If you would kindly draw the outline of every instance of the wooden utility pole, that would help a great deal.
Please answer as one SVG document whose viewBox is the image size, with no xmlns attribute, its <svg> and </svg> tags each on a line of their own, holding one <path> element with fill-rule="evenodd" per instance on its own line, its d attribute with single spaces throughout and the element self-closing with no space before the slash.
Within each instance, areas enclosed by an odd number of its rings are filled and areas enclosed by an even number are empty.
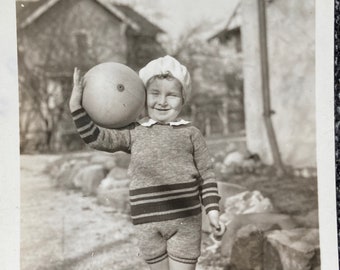
<svg viewBox="0 0 340 270">
<path fill-rule="evenodd" d="M 271 108 L 270 98 L 269 75 L 268 52 L 267 48 L 266 21 L 266 11 L 265 0 L 257 0 L 258 2 L 259 33 L 260 46 L 261 68 L 261 77 L 263 101 L 263 116 L 267 134 L 270 146 L 275 167 L 277 168 L 277 172 L 279 176 L 284 175 L 285 171 L 282 161 L 278 145 L 276 138 L 275 131 L 271 119 L 271 115 L 275 113 Z"/>
</svg>

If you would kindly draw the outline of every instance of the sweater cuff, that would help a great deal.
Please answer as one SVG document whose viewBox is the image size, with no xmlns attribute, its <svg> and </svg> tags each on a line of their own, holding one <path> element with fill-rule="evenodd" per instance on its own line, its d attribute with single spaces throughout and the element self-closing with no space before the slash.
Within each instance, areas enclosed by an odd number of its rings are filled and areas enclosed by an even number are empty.
<svg viewBox="0 0 340 270">
<path fill-rule="evenodd" d="M 85 112 L 85 109 L 81 107 L 82 108 L 77 109 L 73 111 L 71 111 L 72 118 L 73 117 L 75 117 L 79 115 L 80 114 Z"/>
<path fill-rule="evenodd" d="M 206 213 L 207 213 L 212 210 L 218 210 L 219 212 L 219 202 L 221 198 L 220 197 L 218 193 L 218 187 L 216 182 L 209 182 L 204 184 L 203 183 L 201 193 L 202 203 L 205 209 Z"/>
<path fill-rule="evenodd" d="M 220 211 L 219 203 L 220 197 L 221 196 L 215 195 L 217 196 L 213 196 L 203 199 L 206 201 L 203 203 L 206 213 L 210 212 L 211 210 L 215 210 Z"/>
<path fill-rule="evenodd" d="M 97 140 L 98 137 L 100 132 L 99 129 L 94 123 L 90 117 L 83 108 L 79 108 L 71 113 L 73 119 L 76 126 L 77 130 L 84 142 L 88 144 Z"/>
</svg>

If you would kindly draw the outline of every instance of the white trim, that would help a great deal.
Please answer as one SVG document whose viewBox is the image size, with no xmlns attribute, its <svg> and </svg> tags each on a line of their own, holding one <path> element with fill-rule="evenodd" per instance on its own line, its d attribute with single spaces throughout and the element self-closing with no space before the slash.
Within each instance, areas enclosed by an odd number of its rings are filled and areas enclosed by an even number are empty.
<svg viewBox="0 0 340 270">
<path fill-rule="evenodd" d="M 129 18 L 125 16 L 125 14 L 120 11 L 116 8 L 115 9 L 114 4 L 108 3 L 104 1 L 106 0 L 95 0 L 107 9 L 114 15 L 116 16 L 124 22 L 131 26 L 132 28 L 138 32 L 140 32 L 141 29 L 139 25 L 138 25 L 130 19 Z"/>
<path fill-rule="evenodd" d="M 115 9 L 114 4 L 108 3 L 102 0 L 95 0 L 96 2 L 100 4 L 114 15 L 116 16 L 125 23 L 129 25 L 135 30 L 139 33 L 141 29 L 139 25 L 137 24 L 132 20 L 125 16 L 125 14 L 120 11 L 116 8 Z M 19 25 L 19 28 L 24 28 L 33 22 L 37 19 L 44 13 L 53 6 L 61 0 L 50 0 L 38 8 L 29 16 Z"/>
<path fill-rule="evenodd" d="M 174 199 L 185 198 L 189 197 L 198 196 L 199 195 L 199 191 L 197 189 L 195 192 L 182 194 L 183 195 L 175 195 L 161 198 L 151 199 L 147 199 L 134 202 L 131 202 L 130 200 L 130 205 L 136 205 L 136 206 L 147 203 L 155 203 L 164 201 L 168 201 Z"/>
<path fill-rule="evenodd" d="M 184 192 L 192 192 L 189 194 L 193 194 L 191 193 L 198 191 L 198 186 L 195 186 L 193 187 L 181 189 L 177 189 L 173 190 L 156 192 L 150 193 L 145 193 L 137 195 L 130 195 L 130 200 L 134 200 L 138 199 L 139 200 L 143 199 L 157 196 L 162 195 L 170 195 L 175 193 Z M 187 182 L 189 183 L 193 183 L 197 181 L 191 181 L 193 182 Z M 181 184 L 183 184 L 182 182 Z"/>
<path fill-rule="evenodd" d="M 137 122 L 141 125 L 146 127 L 150 127 L 158 122 L 158 121 L 152 119 L 147 117 L 141 119 Z M 180 120 L 167 123 L 168 124 L 171 126 L 173 126 L 186 125 L 190 123 L 190 121 L 187 121 L 183 119 L 180 119 Z"/>
<path fill-rule="evenodd" d="M 25 28 L 26 26 L 30 24 L 38 18 L 50 8 L 56 4 L 56 3 L 60 1 L 61 0 L 50 0 L 46 2 L 47 3 L 43 5 L 38 8 L 29 16 L 21 23 L 19 27 L 21 28 Z"/>
<path fill-rule="evenodd" d="M 94 125 L 91 129 L 91 130 L 85 133 L 81 134 L 80 135 L 81 138 L 85 138 L 89 136 L 93 135 L 93 134 L 95 131 L 97 127 Z"/>
</svg>

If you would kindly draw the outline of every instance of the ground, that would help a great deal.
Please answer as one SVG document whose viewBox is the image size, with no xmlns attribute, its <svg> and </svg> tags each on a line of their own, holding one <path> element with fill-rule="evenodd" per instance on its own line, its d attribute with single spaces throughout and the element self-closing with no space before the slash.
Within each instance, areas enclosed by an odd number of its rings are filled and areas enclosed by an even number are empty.
<svg viewBox="0 0 340 270">
<path fill-rule="evenodd" d="M 21 159 L 21 270 L 88 270 L 93 269 L 110 270 L 114 269 L 121 270 L 135 269 L 146 270 L 147 266 L 139 256 L 133 232 L 133 228 L 128 216 L 114 212 L 108 207 L 99 206 L 96 202 L 96 198 L 83 196 L 82 193 L 73 190 L 57 189 L 53 186 L 50 176 L 44 172 L 45 166 L 60 156 L 37 155 L 33 156 L 23 155 Z M 304 215 L 317 207 L 317 191 L 315 179 L 272 179 L 265 177 L 240 175 L 229 179 L 228 181 L 243 185 L 250 189 L 257 189 L 272 200 L 275 207 L 284 213 L 294 215 Z M 197 270 L 222 270 L 228 259 L 205 249 L 212 243 L 207 234 L 203 234 L 203 250 Z"/>
<path fill-rule="evenodd" d="M 138 251 L 133 233 L 133 228 L 128 216 L 113 212 L 110 208 L 98 205 L 94 197 L 85 197 L 79 192 L 72 190 L 66 190 L 56 189 L 48 175 L 44 173 L 45 165 L 57 158 L 56 156 L 39 155 L 33 156 L 21 156 L 21 270 L 91 270 L 95 269 L 106 270 L 148 270 L 147 266 L 138 255 Z M 208 269 L 215 270 L 222 269 L 219 265 L 208 267 L 199 266 L 198 269 Z M 205 266 L 209 260 L 209 254 L 205 253 L 202 257 Z M 210 239 L 205 234 L 203 245 L 207 246 Z"/>
<path fill-rule="evenodd" d="M 138 253 L 132 233 L 132 226 L 127 216 L 112 212 L 110 208 L 99 206 L 93 197 L 83 197 L 80 192 L 60 190 L 55 189 L 52 185 L 52 181 L 42 172 L 46 163 L 54 158 L 50 156 L 21 156 L 21 270 L 66 269 L 82 270 L 91 269 L 115 269 L 119 270 L 138 269 L 148 269 L 137 255 Z"/>
</svg>

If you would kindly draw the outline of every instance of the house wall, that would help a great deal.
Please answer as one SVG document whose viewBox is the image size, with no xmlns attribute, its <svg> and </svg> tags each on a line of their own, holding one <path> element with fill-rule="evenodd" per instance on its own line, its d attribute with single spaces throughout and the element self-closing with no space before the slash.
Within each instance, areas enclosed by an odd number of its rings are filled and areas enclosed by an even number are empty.
<svg viewBox="0 0 340 270">
<path fill-rule="evenodd" d="M 284 163 L 295 167 L 316 166 L 315 109 L 315 86 L 314 81 L 315 73 L 314 64 L 315 39 L 314 32 L 314 0 L 297 1 L 293 0 L 274 0 L 267 4 L 267 37 L 271 100 L 272 108 L 275 112 L 272 119 L 282 157 Z M 244 56 L 244 94 L 247 141 L 249 150 L 260 154 L 265 163 L 272 163 L 272 158 L 263 119 L 260 64 L 259 31 L 257 4 L 257 0 L 242 0 L 241 10 L 242 18 L 242 41 Z"/>
<path fill-rule="evenodd" d="M 71 1 L 73 0 L 64 0 L 59 2 L 47 11 L 39 18 L 21 31 L 20 38 L 23 38 L 22 43 L 25 50 L 25 60 L 30 67 L 38 65 L 58 70 L 64 65 L 64 72 L 70 71 L 72 72 L 75 65 L 82 66 L 87 68 L 95 64 L 106 61 L 114 61 L 126 63 L 126 48 L 125 25 L 116 18 L 104 8 L 93 0 Z M 85 33 L 88 42 L 89 52 L 82 52 L 86 59 L 79 59 L 79 52 L 77 51 L 76 34 L 80 32 Z"/>
<path fill-rule="evenodd" d="M 157 42 L 155 36 L 143 35 L 136 34 L 132 29 L 128 29 L 127 34 L 127 65 L 133 69 L 138 71 L 147 64 L 147 63 L 156 58 L 164 56 L 166 53 L 162 46 Z"/>
</svg>

